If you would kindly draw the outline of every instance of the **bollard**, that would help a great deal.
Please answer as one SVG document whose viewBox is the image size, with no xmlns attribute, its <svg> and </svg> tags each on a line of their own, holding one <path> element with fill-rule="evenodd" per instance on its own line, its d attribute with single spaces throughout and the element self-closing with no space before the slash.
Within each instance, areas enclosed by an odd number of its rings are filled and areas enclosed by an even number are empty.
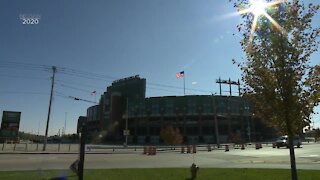
<svg viewBox="0 0 320 180">
<path fill-rule="evenodd" d="M 68 152 L 69 151 L 70 153 L 71 145 L 72 144 L 69 144 Z"/>
<path fill-rule="evenodd" d="M 144 147 L 143 152 L 143 154 L 147 154 L 147 147 Z"/>
<path fill-rule="evenodd" d="M 191 149 L 190 145 L 187 145 L 187 153 L 191 153 Z"/>
<path fill-rule="evenodd" d="M 156 155 L 156 152 L 157 150 L 155 146 L 153 148 L 153 155 Z"/>
<path fill-rule="evenodd" d="M 198 168 L 194 162 L 190 168 L 191 174 L 191 180 L 192 180 L 196 179 L 198 170 L 199 170 L 199 166 Z"/>
<path fill-rule="evenodd" d="M 211 150 L 215 150 L 215 145 L 214 144 L 210 146 L 211 148 Z"/>
<path fill-rule="evenodd" d="M 244 144 L 241 145 L 241 150 L 244 150 L 245 148 Z"/>
<path fill-rule="evenodd" d="M 196 153 L 197 152 L 196 147 L 196 145 L 193 145 L 193 153 Z"/>
<path fill-rule="evenodd" d="M 28 151 L 28 143 L 26 143 L 25 150 L 26 151 Z"/>
<path fill-rule="evenodd" d="M 152 151 L 152 147 L 150 145 L 148 148 L 147 154 L 150 155 L 151 155 Z"/>
<path fill-rule="evenodd" d="M 207 146 L 208 152 L 211 152 L 211 145 L 209 143 Z"/>
<path fill-rule="evenodd" d="M 259 148 L 259 144 L 257 142 L 255 145 L 255 149 L 258 150 Z"/>
<path fill-rule="evenodd" d="M 229 145 L 225 145 L 225 152 L 228 152 L 229 150 Z"/>
<path fill-rule="evenodd" d="M 58 145 L 58 152 L 60 152 L 60 142 Z"/>
<path fill-rule="evenodd" d="M 150 145 L 147 149 L 147 155 L 152 155 L 152 147 Z"/>
<path fill-rule="evenodd" d="M 3 152 L 5 145 L 5 143 L 3 143 L 2 150 Z"/>
<path fill-rule="evenodd" d="M 15 142 L 13 151 L 15 151 L 16 147 L 16 143 Z"/>
<path fill-rule="evenodd" d="M 181 148 L 181 153 L 185 153 L 185 149 L 183 145 Z"/>
</svg>

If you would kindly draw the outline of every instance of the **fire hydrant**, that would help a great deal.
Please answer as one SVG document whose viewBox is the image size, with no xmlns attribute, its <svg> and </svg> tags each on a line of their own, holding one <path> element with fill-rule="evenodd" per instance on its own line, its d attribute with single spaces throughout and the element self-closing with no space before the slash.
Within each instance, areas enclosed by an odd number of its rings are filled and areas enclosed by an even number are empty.
<svg viewBox="0 0 320 180">
<path fill-rule="evenodd" d="M 191 180 L 192 180 L 196 179 L 197 173 L 199 169 L 199 166 L 198 168 L 194 162 L 191 166 L 191 170 L 190 168 L 191 172 Z"/>
</svg>

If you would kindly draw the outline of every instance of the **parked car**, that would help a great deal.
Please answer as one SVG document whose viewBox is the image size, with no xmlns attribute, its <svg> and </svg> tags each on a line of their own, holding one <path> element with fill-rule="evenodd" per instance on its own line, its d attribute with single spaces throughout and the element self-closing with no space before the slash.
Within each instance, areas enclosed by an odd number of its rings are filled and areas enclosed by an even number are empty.
<svg viewBox="0 0 320 180">
<path fill-rule="evenodd" d="M 282 147 L 286 147 L 289 148 L 289 145 L 288 136 L 287 135 L 279 137 L 276 141 L 276 147 L 278 148 Z M 301 141 L 300 137 L 296 135 L 296 136 L 293 137 L 293 146 L 295 146 L 299 148 L 301 145 L 302 144 Z"/>
</svg>

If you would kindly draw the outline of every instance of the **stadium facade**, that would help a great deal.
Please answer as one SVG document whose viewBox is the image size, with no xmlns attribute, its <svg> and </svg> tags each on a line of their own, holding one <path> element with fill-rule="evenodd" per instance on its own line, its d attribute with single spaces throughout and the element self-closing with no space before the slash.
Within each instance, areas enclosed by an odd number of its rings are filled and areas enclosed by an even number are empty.
<svg viewBox="0 0 320 180">
<path fill-rule="evenodd" d="M 172 96 L 156 97 L 146 97 L 146 79 L 135 76 L 126 78 L 114 81 L 101 96 L 99 104 L 92 106 L 87 109 L 86 125 L 87 127 L 89 140 L 94 143 L 104 142 L 121 143 L 125 142 L 126 135 L 128 144 L 144 144 L 148 143 L 153 144 L 158 144 L 163 142 L 159 136 L 161 129 L 170 126 L 175 128 L 179 128 L 180 132 L 183 137 L 183 143 L 188 144 L 211 143 L 223 143 L 232 142 L 235 136 L 246 142 L 253 141 L 260 141 L 274 138 L 276 134 L 274 130 L 266 126 L 259 120 L 252 117 L 251 109 L 249 104 L 243 97 L 235 96 L 201 95 Z M 83 122 L 85 117 L 81 117 L 79 121 Z"/>
</svg>

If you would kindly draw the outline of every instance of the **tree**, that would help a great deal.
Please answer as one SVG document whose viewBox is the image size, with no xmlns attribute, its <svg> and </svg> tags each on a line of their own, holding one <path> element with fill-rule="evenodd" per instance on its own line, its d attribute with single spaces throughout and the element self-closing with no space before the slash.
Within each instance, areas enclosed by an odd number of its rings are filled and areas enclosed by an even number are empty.
<svg viewBox="0 0 320 180">
<path fill-rule="evenodd" d="M 310 65 L 310 57 L 316 51 L 319 45 L 320 27 L 314 28 L 312 25 L 313 16 L 319 11 L 320 5 L 309 4 L 307 7 L 302 1 L 297 0 L 291 1 L 272 1 L 268 5 L 264 4 L 263 8 L 258 12 L 251 8 L 255 0 L 231 0 L 239 11 L 243 20 L 237 27 L 243 38 L 240 43 L 242 48 L 246 55 L 246 60 L 242 62 L 238 62 L 234 61 L 240 68 L 242 72 L 242 80 L 244 83 L 243 94 L 250 101 L 254 108 L 254 115 L 258 117 L 274 127 L 283 134 L 287 134 L 289 138 L 289 143 L 291 167 L 291 178 L 297 180 L 297 175 L 294 150 L 293 145 L 293 135 L 302 133 L 302 128 L 309 124 L 311 116 L 314 112 L 314 107 L 319 104 L 320 94 L 320 69 L 319 65 Z"/>
<path fill-rule="evenodd" d="M 183 136 L 180 133 L 179 128 L 173 128 L 172 126 L 168 126 L 166 127 L 161 129 L 160 134 L 160 138 L 167 144 L 173 145 L 177 145 L 182 144 L 183 140 Z"/>
</svg>

